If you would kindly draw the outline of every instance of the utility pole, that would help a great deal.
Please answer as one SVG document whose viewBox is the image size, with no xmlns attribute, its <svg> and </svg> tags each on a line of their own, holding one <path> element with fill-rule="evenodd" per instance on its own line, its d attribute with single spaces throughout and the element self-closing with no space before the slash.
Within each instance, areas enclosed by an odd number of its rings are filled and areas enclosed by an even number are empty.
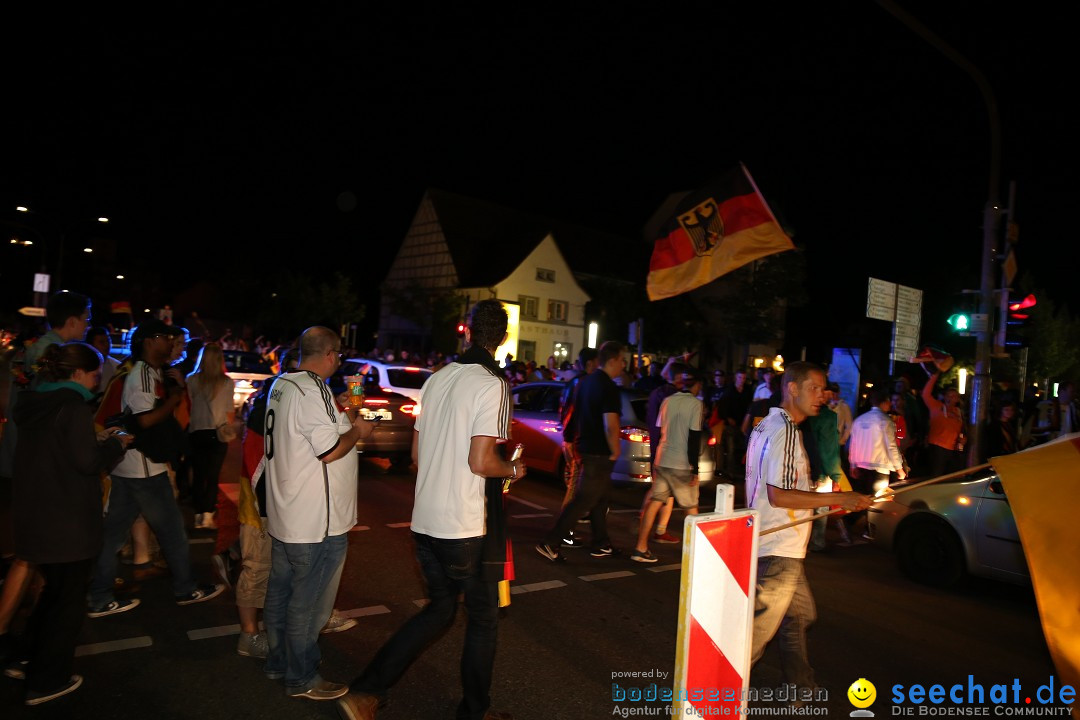
<svg viewBox="0 0 1080 720">
<path fill-rule="evenodd" d="M 983 222 L 983 246 L 979 300 L 979 312 L 991 318 L 993 311 L 993 294 L 994 290 L 993 261 L 1000 217 L 999 194 L 1001 155 L 1001 130 L 996 99 L 987 80 L 979 69 L 917 20 L 890 0 L 875 0 L 881 6 L 941 52 L 969 75 L 979 88 L 987 110 L 990 134 L 990 160 L 988 190 Z M 976 363 L 969 410 L 969 421 L 971 432 L 968 454 L 969 466 L 982 462 L 985 445 L 985 429 L 991 386 L 990 365 L 993 340 L 993 327 L 988 323 L 985 329 L 976 333 Z"/>
</svg>

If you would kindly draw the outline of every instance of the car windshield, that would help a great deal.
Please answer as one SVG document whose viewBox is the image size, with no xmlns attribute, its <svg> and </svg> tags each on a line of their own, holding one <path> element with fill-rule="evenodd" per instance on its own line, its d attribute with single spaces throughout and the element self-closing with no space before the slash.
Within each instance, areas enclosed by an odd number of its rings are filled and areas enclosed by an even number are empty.
<svg viewBox="0 0 1080 720">
<path fill-rule="evenodd" d="M 630 401 L 630 405 L 636 418 L 644 424 L 646 417 L 647 397 L 641 397 L 639 398 L 632 398 Z"/>
<path fill-rule="evenodd" d="M 257 353 L 245 353 L 225 352 L 224 357 L 227 372 L 250 373 L 265 373 L 270 374 L 272 371 L 270 363 Z"/>
<path fill-rule="evenodd" d="M 394 387 L 417 389 L 421 388 L 426 380 L 432 373 L 424 369 L 410 368 L 387 368 L 386 372 L 388 380 L 388 384 Z"/>
</svg>

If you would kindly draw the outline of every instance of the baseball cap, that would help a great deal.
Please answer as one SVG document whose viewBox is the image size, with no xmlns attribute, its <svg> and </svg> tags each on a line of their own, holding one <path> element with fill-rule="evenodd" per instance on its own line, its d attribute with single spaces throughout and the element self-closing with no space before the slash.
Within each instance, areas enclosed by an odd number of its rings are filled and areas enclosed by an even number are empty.
<svg viewBox="0 0 1080 720">
<path fill-rule="evenodd" d="M 130 335 L 132 344 L 140 343 L 145 339 L 158 335 L 175 336 L 183 335 L 183 329 L 170 325 L 159 319 L 150 319 L 141 323 L 134 329 Z"/>
</svg>

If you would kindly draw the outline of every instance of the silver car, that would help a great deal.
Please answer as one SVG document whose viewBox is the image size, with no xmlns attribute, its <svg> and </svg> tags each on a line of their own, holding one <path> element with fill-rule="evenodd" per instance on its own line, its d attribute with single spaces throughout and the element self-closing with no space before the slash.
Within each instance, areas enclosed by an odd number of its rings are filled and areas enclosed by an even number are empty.
<svg viewBox="0 0 1080 720">
<path fill-rule="evenodd" d="M 1013 514 L 1001 482 L 992 468 L 986 468 L 950 481 L 942 481 L 895 495 L 893 499 L 875 503 L 868 511 L 870 538 L 876 544 L 895 551 L 901 570 L 912 579 L 922 583 L 939 586 L 956 585 L 967 574 L 1001 580 L 1022 585 L 1030 583 L 1030 577 Z M 902 490 L 905 484 L 892 485 L 894 491 Z"/>
<path fill-rule="evenodd" d="M 514 408 L 511 430 L 513 442 L 521 442 L 525 446 L 523 456 L 529 469 L 562 477 L 566 468 L 562 451 L 563 429 L 560 423 L 559 402 L 566 383 L 558 381 L 542 381 L 522 384 L 512 388 Z M 638 390 L 622 388 L 620 392 L 621 400 L 620 431 L 620 453 L 612 473 L 612 479 L 620 482 L 651 483 L 650 435 L 645 420 L 648 395 Z M 707 478 L 712 478 L 715 468 L 712 437 L 705 432 L 699 459 L 699 474 Z"/>
</svg>

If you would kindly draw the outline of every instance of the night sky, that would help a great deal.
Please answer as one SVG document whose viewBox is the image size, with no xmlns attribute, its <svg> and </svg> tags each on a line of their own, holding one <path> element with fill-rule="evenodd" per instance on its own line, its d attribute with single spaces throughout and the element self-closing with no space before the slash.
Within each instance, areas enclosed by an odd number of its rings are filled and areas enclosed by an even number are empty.
<svg viewBox="0 0 1080 720">
<path fill-rule="evenodd" d="M 864 314 L 868 276 L 925 289 L 923 334 L 932 340 L 958 290 L 977 287 L 990 157 L 987 109 L 972 78 L 875 2 L 710 4 L 546 4 L 536 7 L 417 3 L 276 15 L 264 9 L 170 7 L 163 18 L 128 18 L 66 41 L 38 24 L 42 45 L 5 63 L 4 159 L 0 166 L 3 231 L 11 235 L 15 204 L 28 204 L 67 228 L 67 266 L 90 217 L 110 216 L 109 234 L 131 266 L 168 263 L 167 279 L 156 289 L 165 296 L 205 280 L 227 292 L 237 274 L 262 275 L 270 288 L 283 261 L 272 248 L 290 246 L 288 266 L 320 277 L 338 269 L 352 275 L 375 317 L 377 289 L 427 187 L 434 187 L 624 235 L 629 242 L 644 242 L 640 229 L 669 193 L 698 188 L 737 162 L 745 162 L 774 211 L 806 254 L 812 304 L 797 313 L 794 343 L 842 344 Z M 1076 61 L 1065 55 L 1075 43 L 1066 22 L 1027 7 L 998 12 L 984 3 L 915 3 L 903 6 L 982 71 L 996 94 L 1002 129 L 1001 199 L 1015 180 L 1020 264 L 1058 302 L 1080 307 L 1070 234 L 1077 187 L 1075 121 L 1066 91 Z M 18 284 L 5 243 L 0 282 Z M 644 281 L 647 267 L 622 269 Z M 610 249 L 613 268 L 623 262 L 618 248 Z M 307 263 L 296 261 L 298 248 L 311 251 Z"/>
</svg>

